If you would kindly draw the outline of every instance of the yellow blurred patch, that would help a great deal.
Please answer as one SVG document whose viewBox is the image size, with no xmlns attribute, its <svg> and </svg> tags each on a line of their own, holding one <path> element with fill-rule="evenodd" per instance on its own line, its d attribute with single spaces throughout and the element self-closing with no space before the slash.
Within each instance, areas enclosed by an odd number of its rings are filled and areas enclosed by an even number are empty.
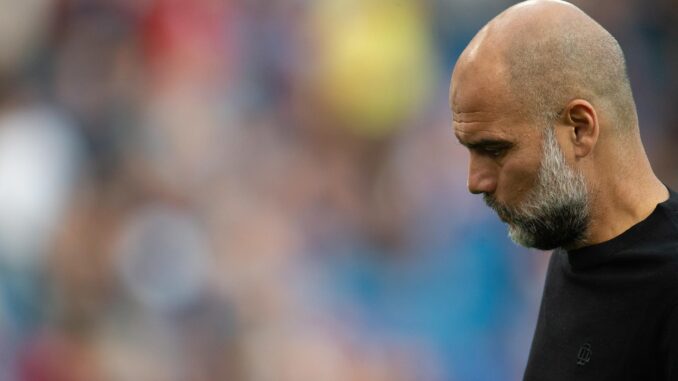
<svg viewBox="0 0 678 381">
<path fill-rule="evenodd" d="M 390 133 L 422 106 L 430 91 L 434 73 L 432 44 L 420 10 L 415 2 L 407 1 L 367 0 L 358 1 L 342 0 L 321 1 L 318 7 L 317 28 L 320 35 L 321 51 L 319 74 L 317 83 L 331 108 L 345 125 L 356 133 L 370 137 L 380 137 Z"/>
</svg>

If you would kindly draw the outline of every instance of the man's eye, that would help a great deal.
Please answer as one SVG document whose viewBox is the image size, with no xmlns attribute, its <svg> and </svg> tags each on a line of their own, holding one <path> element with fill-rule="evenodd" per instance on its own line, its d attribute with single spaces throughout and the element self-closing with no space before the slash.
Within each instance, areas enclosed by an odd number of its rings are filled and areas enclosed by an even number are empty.
<svg viewBox="0 0 678 381">
<path fill-rule="evenodd" d="M 493 157 L 498 157 L 505 153 L 505 149 L 504 148 L 486 147 L 488 148 L 484 148 L 482 151 L 486 154 Z"/>
</svg>

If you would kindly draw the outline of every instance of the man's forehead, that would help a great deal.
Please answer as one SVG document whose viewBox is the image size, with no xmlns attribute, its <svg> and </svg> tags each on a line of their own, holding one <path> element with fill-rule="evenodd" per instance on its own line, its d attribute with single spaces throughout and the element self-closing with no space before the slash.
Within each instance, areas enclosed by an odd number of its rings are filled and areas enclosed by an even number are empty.
<svg viewBox="0 0 678 381">
<path fill-rule="evenodd" d="M 470 125 L 484 123 L 488 124 L 493 122 L 500 118 L 499 113 L 493 110 L 471 109 L 470 108 L 466 111 L 457 111 L 453 109 L 452 113 L 454 122 L 461 125 Z"/>
<path fill-rule="evenodd" d="M 488 102 L 472 104 L 453 105 L 452 115 L 452 119 L 454 130 L 464 134 L 489 133 L 495 133 L 508 134 L 513 132 L 521 123 L 519 116 L 516 112 L 502 107 L 497 103 Z"/>
<path fill-rule="evenodd" d="M 498 140 L 517 140 L 530 139 L 536 137 L 538 129 L 520 114 L 516 112 L 502 112 L 493 109 L 487 110 L 453 111 L 453 118 L 452 122 L 455 136 L 463 143 L 468 142 L 491 139 Z"/>
<path fill-rule="evenodd" d="M 458 77 L 452 79 L 450 89 L 449 100 L 451 109 L 456 115 L 460 117 L 467 114 L 492 113 L 509 112 L 515 105 L 510 100 L 510 91 L 503 80 L 490 78 L 488 74 L 480 74 L 476 76 Z"/>
<path fill-rule="evenodd" d="M 461 143 L 471 143 L 482 140 L 511 140 L 515 138 L 509 129 L 496 123 L 486 123 L 462 122 L 454 121 L 454 134 Z"/>
<path fill-rule="evenodd" d="M 516 133 L 516 119 L 519 115 L 516 102 L 512 102 L 513 97 L 510 92 L 503 64 L 488 59 L 497 56 L 495 52 L 481 54 L 475 51 L 471 54 L 465 52 L 456 66 L 451 81 L 449 98 L 455 133 L 461 139 L 483 139 L 488 138 L 507 139 Z"/>
<path fill-rule="evenodd" d="M 450 85 L 449 102 L 452 110 L 458 112 L 471 112 L 502 106 L 498 103 L 504 103 L 509 94 L 508 77 L 506 66 L 498 52 L 492 44 L 483 43 L 484 38 L 476 38 L 461 55 L 454 69 Z"/>
</svg>

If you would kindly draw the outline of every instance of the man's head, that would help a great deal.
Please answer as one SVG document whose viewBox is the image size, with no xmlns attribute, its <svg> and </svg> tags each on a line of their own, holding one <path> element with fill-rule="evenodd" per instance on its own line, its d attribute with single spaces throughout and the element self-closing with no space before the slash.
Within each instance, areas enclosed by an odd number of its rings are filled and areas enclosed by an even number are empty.
<svg viewBox="0 0 678 381">
<path fill-rule="evenodd" d="M 470 151 L 468 186 L 472 193 L 484 194 L 486 201 L 509 226 L 510 235 L 518 244 L 543 249 L 578 246 L 586 241 L 591 215 L 591 200 L 597 192 L 598 180 L 611 170 L 621 151 L 643 150 L 638 135 L 637 118 L 622 51 L 614 38 L 597 23 L 572 4 L 554 0 L 526 1 L 510 8 L 488 23 L 474 38 L 459 59 L 452 77 L 450 99 L 456 136 Z"/>
</svg>

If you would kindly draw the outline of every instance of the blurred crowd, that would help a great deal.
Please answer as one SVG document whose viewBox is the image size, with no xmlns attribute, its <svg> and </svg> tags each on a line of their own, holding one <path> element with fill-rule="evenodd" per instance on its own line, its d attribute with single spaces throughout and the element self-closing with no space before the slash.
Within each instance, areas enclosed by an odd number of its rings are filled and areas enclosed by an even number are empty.
<svg viewBox="0 0 678 381">
<path fill-rule="evenodd" d="M 504 226 L 466 188 L 466 153 L 453 136 L 447 96 L 450 72 L 458 55 L 480 27 L 514 0 L 26 0 L 0 2 L 0 381 L 427 381 L 508 380 L 521 378 L 533 332 L 548 254 L 517 248 L 507 240 Z M 646 147 L 657 172 L 669 186 L 678 187 L 674 146 L 678 141 L 678 7 L 673 0 L 581 0 L 576 2 L 617 37 L 626 53 Z"/>
</svg>

